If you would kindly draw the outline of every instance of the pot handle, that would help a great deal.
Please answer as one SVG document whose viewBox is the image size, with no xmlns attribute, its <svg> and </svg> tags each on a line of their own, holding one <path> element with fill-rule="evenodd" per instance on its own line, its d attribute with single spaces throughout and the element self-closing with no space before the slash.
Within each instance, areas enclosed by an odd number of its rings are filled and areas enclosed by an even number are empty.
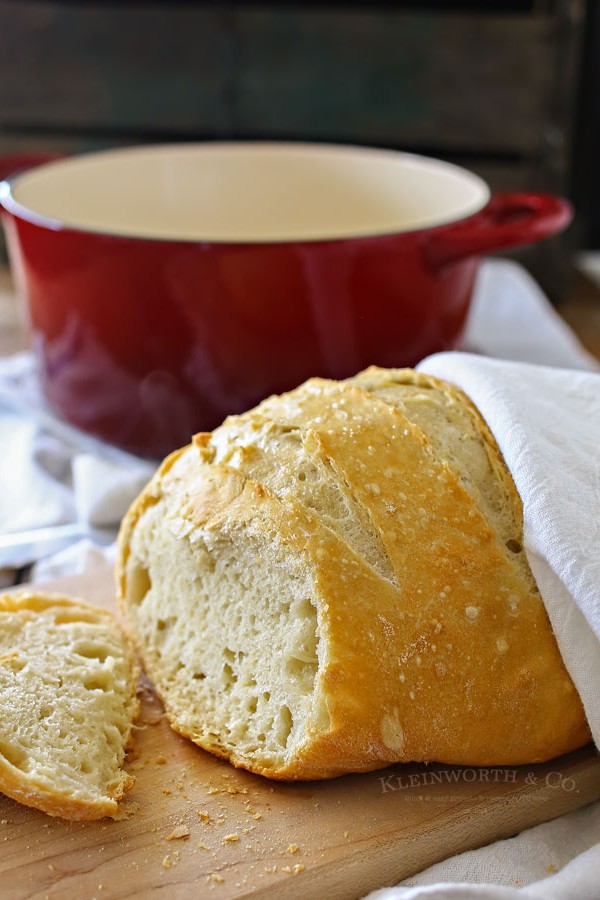
<svg viewBox="0 0 600 900">
<path fill-rule="evenodd" d="M 436 268 L 473 256 L 534 242 L 560 232 L 569 224 L 573 216 L 573 210 L 569 202 L 562 198 L 536 193 L 499 193 L 493 195 L 484 209 L 464 221 L 439 229 L 431 234 L 427 253 L 431 264 Z"/>
</svg>

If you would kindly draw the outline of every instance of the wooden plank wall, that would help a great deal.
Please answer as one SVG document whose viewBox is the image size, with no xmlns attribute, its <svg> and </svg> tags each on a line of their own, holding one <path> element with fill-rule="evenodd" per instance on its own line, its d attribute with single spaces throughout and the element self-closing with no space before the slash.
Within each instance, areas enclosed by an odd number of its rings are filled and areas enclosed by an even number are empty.
<svg viewBox="0 0 600 900">
<path fill-rule="evenodd" d="M 534 4 L 531 12 L 457 13 L 441 10 L 364 3 L 348 6 L 320 4 L 145 2 L 58 2 L 54 0 L 0 0 L 0 153 L 46 149 L 70 152 L 138 142 L 200 138 L 274 138 L 343 141 L 406 148 L 460 161 L 487 177 L 494 188 L 566 190 L 570 161 L 570 144 L 584 0 Z"/>
</svg>

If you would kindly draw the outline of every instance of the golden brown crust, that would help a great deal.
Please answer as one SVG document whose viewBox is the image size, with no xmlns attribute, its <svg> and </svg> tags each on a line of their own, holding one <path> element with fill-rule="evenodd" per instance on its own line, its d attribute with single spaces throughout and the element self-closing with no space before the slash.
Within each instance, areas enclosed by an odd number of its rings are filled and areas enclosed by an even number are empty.
<svg viewBox="0 0 600 900">
<path fill-rule="evenodd" d="M 546 760 L 585 744 L 591 739 L 581 703 L 566 671 L 539 594 L 513 565 L 509 554 L 448 462 L 438 457 L 424 434 L 399 411 L 367 391 L 359 382 L 336 384 L 315 379 L 292 394 L 268 400 L 247 417 L 284 416 L 285 403 L 302 400 L 294 421 L 302 420 L 304 452 L 327 465 L 356 501 L 367 509 L 395 576 L 386 579 L 290 494 L 283 499 L 228 465 L 210 462 L 205 436 L 184 453 L 199 454 L 193 482 L 179 484 L 178 514 L 198 528 L 225 533 L 234 540 L 250 525 L 269 539 L 280 541 L 314 573 L 321 642 L 327 647 L 326 659 L 320 665 L 316 688 L 325 697 L 330 719 L 329 729 L 307 727 L 304 743 L 281 768 L 267 768 L 184 727 L 169 702 L 169 689 L 157 683 L 173 727 L 217 755 L 271 778 L 310 779 L 331 777 L 351 771 L 365 771 L 402 761 L 432 761 L 471 765 L 516 765 Z M 121 556 L 127 555 L 131 533 L 142 510 L 161 497 L 164 481 L 173 493 L 170 471 L 162 470 L 135 505 L 123 524 Z M 475 408 L 471 407 L 490 456 L 509 488 L 512 483 L 494 440 Z M 437 389 L 438 380 L 408 372 L 405 376 Z M 121 598 L 126 610 L 127 588 L 124 564 L 120 565 Z M 512 485 L 514 510 L 520 531 L 521 504 Z M 146 659 L 149 675 L 155 677 L 150 660 Z"/>
<path fill-rule="evenodd" d="M 112 796 L 103 801 L 80 800 L 56 791 L 45 791 L 39 786 L 34 788 L 28 785 L 25 777 L 17 775 L 14 768 L 0 758 L 0 792 L 20 803 L 53 816 L 75 821 L 90 821 L 113 816 L 117 813 L 118 803 L 136 781 L 132 776 L 126 775 L 114 791 Z"/>
</svg>

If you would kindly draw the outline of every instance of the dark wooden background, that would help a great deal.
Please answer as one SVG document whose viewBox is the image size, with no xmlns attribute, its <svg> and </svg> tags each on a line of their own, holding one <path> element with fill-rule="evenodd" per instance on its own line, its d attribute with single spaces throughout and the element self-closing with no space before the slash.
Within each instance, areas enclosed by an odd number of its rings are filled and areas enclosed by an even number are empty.
<svg viewBox="0 0 600 900">
<path fill-rule="evenodd" d="M 575 138 L 581 134 L 581 77 L 590 4 L 583 0 L 489 3 L 331 3 L 119 2 L 58 2 L 54 0 L 0 0 L 0 154 L 24 150 L 79 151 L 139 142 L 194 139 L 263 138 L 351 142 L 408 149 L 455 161 L 481 173 L 495 190 L 544 190 L 566 194 L 574 191 Z M 583 201 L 578 221 L 567 236 L 522 254 L 524 261 L 559 293 L 573 245 L 589 242 L 589 218 Z"/>
</svg>

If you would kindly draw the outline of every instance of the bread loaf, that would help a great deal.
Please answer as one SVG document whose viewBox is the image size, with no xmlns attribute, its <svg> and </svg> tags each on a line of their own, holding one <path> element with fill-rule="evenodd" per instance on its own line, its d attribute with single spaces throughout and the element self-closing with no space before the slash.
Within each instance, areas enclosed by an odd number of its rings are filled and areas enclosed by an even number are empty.
<svg viewBox="0 0 600 900">
<path fill-rule="evenodd" d="M 172 727 L 209 751 L 260 774 L 279 779 L 324 778 L 405 761 L 429 761 L 473 765 L 511 765 L 541 761 L 585 744 L 590 738 L 580 700 L 567 673 L 522 547 L 522 508 L 512 478 L 484 421 L 464 394 L 452 386 L 413 371 L 370 369 L 344 383 L 313 379 L 286 395 L 271 398 L 168 457 L 127 515 L 120 534 L 118 576 L 121 604 L 146 668 L 164 702 Z"/>
<path fill-rule="evenodd" d="M 121 768 L 138 706 L 136 694 L 137 672 L 132 649 L 114 617 L 82 602 L 53 594 L 28 593 L 0 596 L 0 791 L 21 803 L 66 819 L 95 819 L 116 814 L 118 801 L 134 782 Z"/>
</svg>

